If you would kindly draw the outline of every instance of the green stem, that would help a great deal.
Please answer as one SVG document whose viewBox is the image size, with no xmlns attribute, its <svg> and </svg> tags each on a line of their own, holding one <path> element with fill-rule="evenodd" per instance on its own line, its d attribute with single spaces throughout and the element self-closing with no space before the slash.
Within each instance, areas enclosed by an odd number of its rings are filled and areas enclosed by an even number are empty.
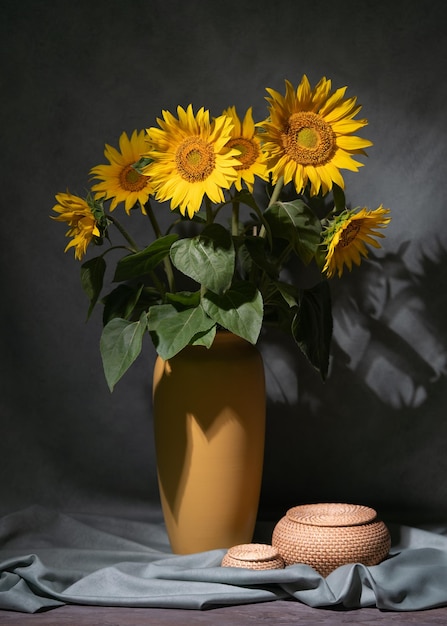
<svg viewBox="0 0 447 626">
<path fill-rule="evenodd" d="M 284 185 L 284 180 L 283 176 L 281 176 L 276 183 L 274 188 L 267 208 L 268 208 L 274 204 L 278 199 L 280 195 L 282 189 Z M 259 236 L 261 237 L 265 237 L 266 235 L 266 231 L 264 225 L 262 225 L 260 231 Z"/>
<path fill-rule="evenodd" d="M 239 202 L 233 201 L 232 206 L 232 234 L 233 236 L 237 236 L 239 232 Z"/>
<path fill-rule="evenodd" d="M 118 245 L 114 246 L 111 246 L 104 250 L 104 252 L 99 256 L 103 257 L 110 252 L 114 250 L 121 249 L 123 249 L 133 253 L 134 251 L 127 246 L 123 245 Z"/>
<path fill-rule="evenodd" d="M 269 207 L 277 201 L 284 185 L 284 180 L 283 176 L 281 176 L 276 183 L 272 193 L 268 207 Z"/>
<path fill-rule="evenodd" d="M 165 296 L 166 290 L 165 286 L 161 280 L 159 279 L 154 270 L 151 270 L 150 273 L 151 278 L 155 286 L 163 297 Z"/>
<path fill-rule="evenodd" d="M 158 239 L 162 236 L 162 233 L 153 211 L 149 199 L 144 206 L 143 209 L 150 221 L 155 234 Z"/>
<path fill-rule="evenodd" d="M 212 224 L 214 221 L 214 216 L 210 199 L 205 194 L 205 202 L 207 218 L 207 224 Z"/>
<path fill-rule="evenodd" d="M 119 231 L 129 244 L 132 252 L 137 253 L 139 250 L 138 246 L 130 235 L 120 223 L 116 218 L 109 214 L 107 215 L 107 219 L 114 224 L 114 225 Z"/>
<path fill-rule="evenodd" d="M 175 280 L 172 266 L 171 261 L 169 257 L 165 257 L 163 260 L 165 270 L 168 282 L 170 293 L 175 292 L 176 290 Z"/>
<path fill-rule="evenodd" d="M 150 221 L 155 235 L 157 239 L 161 238 L 163 236 L 149 200 L 144 206 L 144 211 L 147 215 Z M 170 292 L 175 292 L 176 288 L 174 275 L 172 265 L 169 257 L 165 257 L 163 260 L 164 267 L 167 279 Z"/>
</svg>

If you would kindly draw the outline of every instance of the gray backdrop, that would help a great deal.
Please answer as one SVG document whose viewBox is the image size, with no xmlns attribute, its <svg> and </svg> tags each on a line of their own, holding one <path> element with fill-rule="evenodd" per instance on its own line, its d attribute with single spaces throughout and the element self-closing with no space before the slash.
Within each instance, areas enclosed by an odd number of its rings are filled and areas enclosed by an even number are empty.
<svg viewBox="0 0 447 626">
<path fill-rule="evenodd" d="M 90 167 L 104 162 L 104 142 L 116 145 L 121 132 L 153 126 L 162 109 L 174 110 L 177 105 L 209 108 L 216 115 L 232 103 L 242 110 L 253 104 L 256 119 L 266 117 L 265 87 L 283 91 L 286 77 L 296 86 L 305 72 L 313 84 L 323 75 L 332 79 L 335 87 L 349 85 L 348 95 L 357 95 L 370 124 L 363 134 L 375 143 L 361 173 L 345 176 L 350 205 L 390 206 L 393 218 L 381 251 L 343 282 L 334 281 L 335 333 L 330 377 L 324 386 L 292 346 L 271 332 L 259 344 L 265 358 L 268 387 L 268 433 L 260 517 L 277 519 L 291 505 L 319 500 L 348 501 L 372 505 L 391 516 L 444 519 L 447 512 L 446 327 L 446 276 L 447 242 L 444 190 L 446 175 L 446 43 L 443 1 L 294 0 L 223 0 L 219 2 L 162 0 L 4 1 L 1 8 L 2 99 L 1 317 L 1 515 L 35 503 L 62 510 L 144 518 L 158 509 L 150 403 L 154 350 L 147 339 L 142 356 L 111 395 L 105 383 L 99 354 L 100 310 L 86 323 L 87 302 L 79 283 L 79 266 L 71 252 L 63 254 L 65 226 L 49 220 L 56 192 L 69 190 L 83 195 Z"/>
</svg>

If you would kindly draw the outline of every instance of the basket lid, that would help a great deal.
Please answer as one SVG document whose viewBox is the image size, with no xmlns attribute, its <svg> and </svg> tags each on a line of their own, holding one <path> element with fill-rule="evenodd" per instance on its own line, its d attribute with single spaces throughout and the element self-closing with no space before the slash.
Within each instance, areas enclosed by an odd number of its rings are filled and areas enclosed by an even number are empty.
<svg viewBox="0 0 447 626">
<path fill-rule="evenodd" d="M 291 520 L 303 524 L 314 526 L 336 527 L 341 526 L 353 526 L 368 523 L 376 519 L 378 513 L 368 506 L 340 503 L 321 503 L 319 504 L 313 504 L 297 506 L 288 510 L 286 515 Z"/>
<path fill-rule="evenodd" d="M 272 546 L 267 544 L 260 544 L 252 543 L 250 544 L 242 544 L 231 547 L 228 551 L 228 555 L 240 561 L 266 561 L 278 558 L 279 554 L 278 550 Z"/>
</svg>

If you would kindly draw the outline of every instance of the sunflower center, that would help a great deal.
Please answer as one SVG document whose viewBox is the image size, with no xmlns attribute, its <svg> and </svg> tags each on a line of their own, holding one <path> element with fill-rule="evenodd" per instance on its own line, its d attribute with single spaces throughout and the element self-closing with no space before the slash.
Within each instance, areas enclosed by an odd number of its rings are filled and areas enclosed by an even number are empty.
<svg viewBox="0 0 447 626">
<path fill-rule="evenodd" d="M 231 149 L 237 149 L 241 153 L 234 158 L 240 161 L 240 165 L 235 166 L 235 170 L 240 170 L 249 169 L 256 161 L 259 155 L 259 149 L 256 143 L 244 137 L 239 137 L 230 140 L 227 144 L 227 147 Z"/>
<path fill-rule="evenodd" d="M 287 155 L 297 162 L 303 165 L 311 165 L 316 166 L 326 164 L 332 157 L 336 148 L 335 135 L 331 126 L 320 116 L 312 112 L 298 112 L 293 114 L 289 117 L 288 124 L 282 134 L 282 140 L 285 151 Z"/>
<path fill-rule="evenodd" d="M 213 146 L 207 143 L 198 137 L 188 137 L 179 146 L 176 153 L 175 158 L 178 171 L 182 178 L 190 182 L 197 182 L 205 180 L 213 171 L 215 167 L 215 158 Z"/>
<path fill-rule="evenodd" d="M 143 189 L 147 186 L 148 182 L 148 177 L 138 173 L 132 165 L 128 165 L 122 169 L 119 176 L 121 188 L 127 191 L 132 192 L 139 191 Z"/>
<path fill-rule="evenodd" d="M 351 221 L 345 228 L 341 234 L 339 244 L 342 247 L 346 247 L 350 245 L 352 241 L 356 238 L 359 231 L 361 227 L 358 221 Z"/>
<path fill-rule="evenodd" d="M 299 131 L 296 135 L 297 144 L 303 147 L 310 149 L 315 149 L 319 142 L 319 136 L 317 132 L 316 132 L 314 128 L 304 128 Z"/>
</svg>

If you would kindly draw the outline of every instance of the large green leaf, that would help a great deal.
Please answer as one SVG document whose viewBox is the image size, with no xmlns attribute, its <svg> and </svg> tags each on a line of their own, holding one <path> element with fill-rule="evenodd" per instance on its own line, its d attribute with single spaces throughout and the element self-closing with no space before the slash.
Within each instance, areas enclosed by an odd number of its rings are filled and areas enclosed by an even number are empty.
<svg viewBox="0 0 447 626">
<path fill-rule="evenodd" d="M 230 286 L 234 271 L 235 261 L 235 252 L 231 236 L 225 227 L 218 224 L 211 224 L 203 229 L 202 233 L 192 238 L 180 239 L 171 246 L 171 259 L 177 269 L 200 284 L 216 293 L 222 293 Z"/>
<path fill-rule="evenodd" d="M 220 295 L 210 291 L 206 291 L 202 298 L 202 305 L 207 314 L 216 322 L 228 330 L 254 344 L 256 343 L 261 329 L 263 317 L 263 302 L 261 294 L 257 288 L 252 284 L 247 282 L 235 282 L 228 291 Z"/>
<path fill-rule="evenodd" d="M 104 328 L 101 336 L 100 347 L 105 375 L 110 390 L 113 391 L 113 388 L 141 352 L 143 336 L 147 328 L 146 315 L 144 312 L 138 322 L 130 322 L 126 320 L 117 318 L 112 319 Z"/>
<path fill-rule="evenodd" d="M 129 319 L 140 299 L 144 286 L 141 284 L 137 286 L 123 284 L 120 285 L 103 298 L 104 307 L 103 314 L 103 322 L 105 326 L 111 319 L 116 318 Z"/>
<path fill-rule="evenodd" d="M 106 268 L 106 263 L 103 257 L 101 256 L 90 259 L 81 266 L 81 284 L 85 292 L 90 300 L 90 304 L 87 317 L 90 317 L 92 311 L 97 301 L 103 286 L 104 275 Z"/>
<path fill-rule="evenodd" d="M 296 200 L 292 202 L 277 202 L 272 205 L 265 211 L 264 216 L 269 224 L 273 237 L 278 237 L 286 240 L 293 245 L 294 250 L 305 264 L 310 263 L 316 253 L 320 242 L 321 224 L 318 218 L 311 209 L 300 200 Z"/>
<path fill-rule="evenodd" d="M 333 326 L 330 288 L 327 281 L 322 281 L 311 289 L 303 290 L 299 308 L 292 324 L 292 334 L 297 344 L 313 366 L 319 371 L 324 381 L 328 371 L 330 350 Z"/>
<path fill-rule="evenodd" d="M 203 309 L 200 305 L 196 307 L 178 311 L 173 305 L 167 304 L 151 307 L 147 316 L 147 324 L 156 349 L 159 355 L 166 360 L 174 356 L 190 343 L 196 343 L 200 336 L 205 336 L 216 323 L 208 317 Z"/>
<path fill-rule="evenodd" d="M 157 239 L 142 251 L 126 256 L 118 261 L 114 277 L 114 282 L 119 282 L 128 280 L 142 276 L 155 269 L 164 258 L 168 256 L 171 246 L 178 238 L 178 234 L 171 234 Z"/>
</svg>

